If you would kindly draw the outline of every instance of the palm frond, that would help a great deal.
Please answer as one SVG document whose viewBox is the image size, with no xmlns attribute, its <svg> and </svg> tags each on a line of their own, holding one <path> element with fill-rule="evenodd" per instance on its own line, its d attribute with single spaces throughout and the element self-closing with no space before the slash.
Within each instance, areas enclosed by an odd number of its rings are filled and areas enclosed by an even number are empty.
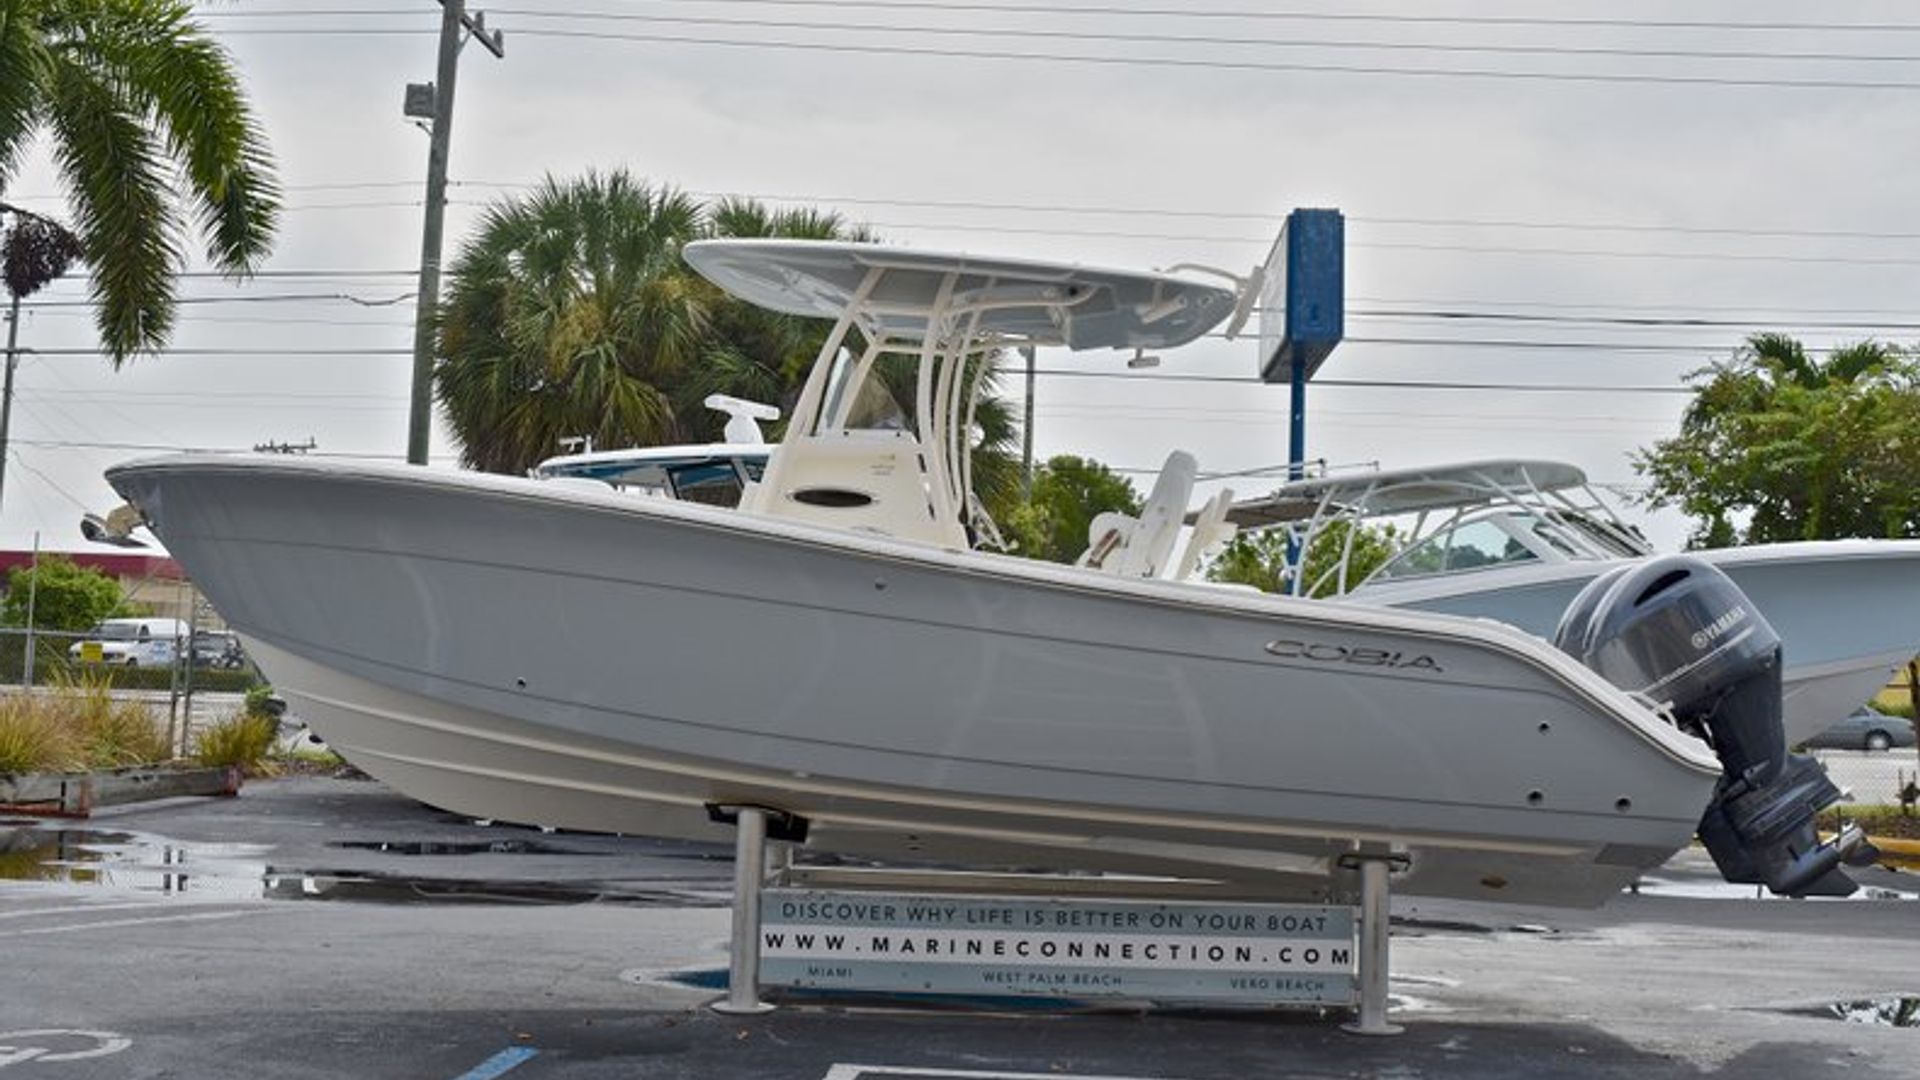
<svg viewBox="0 0 1920 1080">
<path fill-rule="evenodd" d="M 48 124 L 54 134 L 54 157 L 73 198 L 76 230 L 93 273 L 92 294 L 99 307 L 96 318 L 104 346 L 116 368 L 135 352 L 157 348 L 167 340 L 174 319 L 174 271 L 181 258 L 181 228 L 168 193 L 160 152 L 151 134 L 116 92 L 114 84 L 56 52 L 51 58 L 45 106 Z"/>
<path fill-rule="evenodd" d="M 37 125 L 38 106 L 45 80 L 47 61 L 44 44 L 31 13 L 36 5 L 24 0 L 0 0 L 0 191 L 4 191 L 18 164 L 20 153 L 29 141 Z"/>
<path fill-rule="evenodd" d="M 179 162 L 196 208 L 196 221 L 208 237 L 207 257 L 217 266 L 238 274 L 252 269 L 267 254 L 279 213 L 279 195 L 265 138 L 253 118 L 227 52 L 192 18 L 191 6 L 178 0 L 147 0 L 141 3 L 79 5 L 82 23 L 70 46 L 76 61 L 94 70 L 113 74 L 130 111 L 160 121 L 168 155 Z"/>
</svg>

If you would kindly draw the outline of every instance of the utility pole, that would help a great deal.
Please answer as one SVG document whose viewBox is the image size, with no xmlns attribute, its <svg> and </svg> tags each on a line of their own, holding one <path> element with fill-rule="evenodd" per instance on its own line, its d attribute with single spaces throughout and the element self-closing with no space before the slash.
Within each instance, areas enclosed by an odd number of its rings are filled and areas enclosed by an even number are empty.
<svg viewBox="0 0 1920 1080">
<path fill-rule="evenodd" d="M 1034 393 L 1035 389 L 1036 359 L 1035 346 L 1028 344 L 1018 348 L 1025 361 L 1025 389 L 1024 416 L 1022 430 L 1023 454 L 1022 493 L 1024 498 L 1031 499 L 1034 476 L 1033 456 Z"/>
<path fill-rule="evenodd" d="M 441 0 L 443 8 L 436 82 L 423 88 L 416 84 L 408 86 L 406 115 L 420 117 L 422 104 L 430 108 L 430 143 L 417 303 L 407 454 L 409 464 L 427 464 L 431 424 L 431 382 L 433 347 L 433 322 L 437 309 L 449 150 L 458 66 L 463 30 L 499 59 L 504 57 L 503 34 L 485 30 L 484 13 L 467 14 L 464 0 Z"/>
<path fill-rule="evenodd" d="M 4 390 L 0 392 L 0 499 L 3 499 L 6 458 L 7 453 L 14 380 L 18 356 L 17 341 L 21 312 L 21 296 L 13 295 L 10 302 L 7 342 L 5 356 Z"/>
</svg>

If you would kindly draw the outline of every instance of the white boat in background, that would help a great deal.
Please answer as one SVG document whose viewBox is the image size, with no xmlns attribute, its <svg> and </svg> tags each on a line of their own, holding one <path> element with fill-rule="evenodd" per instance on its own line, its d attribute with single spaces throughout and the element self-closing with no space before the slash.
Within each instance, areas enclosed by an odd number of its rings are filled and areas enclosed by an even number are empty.
<svg viewBox="0 0 1920 1080">
<path fill-rule="evenodd" d="M 1294 530 L 1303 553 L 1322 535 L 1344 542 L 1346 525 L 1393 526 L 1396 553 L 1378 568 L 1357 572 L 1350 542 L 1311 574 L 1291 573 L 1290 586 L 1299 595 L 1339 596 L 1357 602 L 1496 619 L 1550 639 L 1571 601 L 1589 582 L 1617 566 L 1654 555 L 1644 536 L 1618 516 L 1577 467 L 1562 462 L 1506 459 L 1370 472 L 1289 482 L 1265 496 L 1236 502 L 1227 518 L 1244 528 L 1284 527 Z M 1795 745 L 1839 722 L 1883 687 L 1894 670 L 1920 652 L 1920 540 L 1835 540 L 1704 550 L 1692 554 L 1730 575 L 1779 633 L 1784 646 L 1785 723 L 1788 740 Z"/>
<path fill-rule="evenodd" d="M 745 487 L 760 480 L 772 447 L 766 444 L 759 422 L 779 419 L 778 408 L 715 393 L 704 400 L 707 407 L 728 415 L 724 442 L 592 450 L 547 458 L 528 472 L 531 477 L 544 480 L 579 481 L 633 493 L 671 498 L 730 508 L 738 505 Z"/>
<path fill-rule="evenodd" d="M 1350 854 L 1403 854 L 1403 892 L 1539 903 L 1597 905 L 1703 830 L 1730 876 L 1795 893 L 1851 890 L 1836 865 L 1858 836 L 1820 845 L 1811 815 L 1839 793 L 1779 745 L 1776 649 L 1763 623 L 1707 571 L 1682 566 L 1619 597 L 1587 596 L 1570 651 L 1494 621 L 1254 593 L 1191 580 L 1204 550 L 1222 537 L 1230 493 L 1217 494 L 1183 535 L 1195 463 L 1175 453 L 1138 518 L 1104 517 L 1084 565 L 1068 568 L 972 550 L 970 535 L 992 529 L 969 492 L 971 416 L 984 356 L 1024 344 L 1097 352 L 1172 349 L 1247 311 L 1252 296 L 1179 275 L 801 241 L 705 241 L 686 248 L 688 262 L 731 293 L 772 310 L 835 320 L 779 444 L 734 511 L 683 499 L 635 498 L 602 484 L 276 457 L 174 456 L 119 464 L 107 474 L 231 623 L 292 706 L 355 765 L 417 798 L 472 815 L 565 827 L 721 839 L 715 808 L 764 806 L 810 848 L 854 855 L 1129 872 L 1203 879 L 1250 896 L 1323 895 Z M 915 401 L 894 405 L 879 374 L 883 364 L 910 365 Z M 1633 648 L 1644 606 L 1662 648 Z M 1737 690 L 1741 707 L 1703 711 Z"/>
</svg>

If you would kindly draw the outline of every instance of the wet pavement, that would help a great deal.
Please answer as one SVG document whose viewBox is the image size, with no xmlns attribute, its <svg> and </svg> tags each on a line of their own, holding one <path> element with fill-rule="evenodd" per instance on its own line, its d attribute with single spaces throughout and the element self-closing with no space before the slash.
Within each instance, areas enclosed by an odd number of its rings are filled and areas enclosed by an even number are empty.
<svg viewBox="0 0 1920 1080">
<path fill-rule="evenodd" d="M 301 778 L 249 784 L 240 798 L 131 808 L 84 823 L 0 823 L 0 1079 L 115 1077 L 800 1077 L 816 1080 L 1059 1077 L 1194 1080 L 1229 1077 L 1920 1076 L 1920 912 L 1913 875 L 1861 870 L 1869 898 L 1842 902 L 1758 902 L 1715 881 L 1701 856 L 1687 854 L 1596 913 L 1417 900 L 1395 901 L 1393 990 L 1401 1037 L 1369 1040 L 1340 1032 L 1336 1016 L 1266 1011 L 958 1011 L 887 999 L 797 998 L 766 1018 L 724 1017 L 705 1009 L 725 960 L 730 852 L 709 846 L 479 825 L 414 803 L 369 782 Z"/>
</svg>

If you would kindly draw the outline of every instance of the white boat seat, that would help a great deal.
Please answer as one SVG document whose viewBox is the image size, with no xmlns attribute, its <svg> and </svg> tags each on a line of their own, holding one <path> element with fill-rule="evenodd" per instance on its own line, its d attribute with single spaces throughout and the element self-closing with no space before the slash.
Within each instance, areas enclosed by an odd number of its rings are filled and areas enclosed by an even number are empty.
<svg viewBox="0 0 1920 1080">
<path fill-rule="evenodd" d="M 1097 515 L 1089 527 L 1089 548 L 1076 564 L 1127 577 L 1159 577 L 1169 564 L 1197 474 L 1197 460 L 1186 451 L 1176 450 L 1170 453 L 1138 518 L 1113 511 Z"/>
<path fill-rule="evenodd" d="M 1187 580 L 1197 571 L 1209 551 L 1233 538 L 1237 533 L 1237 526 L 1226 520 L 1233 501 L 1233 490 L 1222 488 L 1198 511 L 1177 568 L 1172 576 L 1173 580 Z"/>
</svg>

